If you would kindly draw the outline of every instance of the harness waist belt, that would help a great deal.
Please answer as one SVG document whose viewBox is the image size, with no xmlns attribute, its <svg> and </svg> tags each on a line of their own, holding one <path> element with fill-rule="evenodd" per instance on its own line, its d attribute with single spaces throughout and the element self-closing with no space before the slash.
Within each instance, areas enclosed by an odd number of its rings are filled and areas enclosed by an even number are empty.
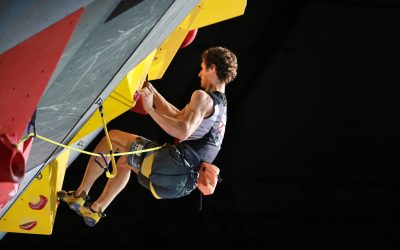
<svg viewBox="0 0 400 250">
<path fill-rule="evenodd" d="M 181 144 L 177 144 L 176 147 L 180 153 L 183 158 L 189 163 L 190 167 L 194 167 L 198 168 L 201 162 L 201 159 L 193 148 L 192 149 L 189 145 L 180 143 Z"/>
</svg>

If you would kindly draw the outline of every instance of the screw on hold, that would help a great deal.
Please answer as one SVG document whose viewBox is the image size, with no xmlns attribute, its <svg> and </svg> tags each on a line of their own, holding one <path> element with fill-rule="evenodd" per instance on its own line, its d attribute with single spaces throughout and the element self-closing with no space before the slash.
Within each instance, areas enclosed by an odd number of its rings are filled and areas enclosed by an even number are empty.
<svg viewBox="0 0 400 250">
<path fill-rule="evenodd" d="M 98 105 L 102 105 L 103 101 L 101 97 L 97 99 L 95 103 Z"/>
<path fill-rule="evenodd" d="M 35 178 L 39 180 L 41 180 L 43 176 L 42 175 L 41 173 L 38 173 Z"/>
</svg>

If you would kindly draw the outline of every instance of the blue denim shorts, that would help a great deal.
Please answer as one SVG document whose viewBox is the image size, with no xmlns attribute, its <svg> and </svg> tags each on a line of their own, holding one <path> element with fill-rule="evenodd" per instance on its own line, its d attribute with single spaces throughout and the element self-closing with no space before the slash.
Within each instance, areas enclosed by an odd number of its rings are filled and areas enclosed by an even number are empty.
<svg viewBox="0 0 400 250">
<path fill-rule="evenodd" d="M 136 151 L 150 148 L 159 146 L 159 144 L 143 137 L 138 137 L 131 145 L 131 147 L 130 151 Z M 151 152 L 148 152 L 133 154 L 128 155 L 128 164 L 133 167 L 139 171 L 140 171 L 140 167 L 145 157 L 155 152 L 153 151 L 149 151 Z"/>
</svg>

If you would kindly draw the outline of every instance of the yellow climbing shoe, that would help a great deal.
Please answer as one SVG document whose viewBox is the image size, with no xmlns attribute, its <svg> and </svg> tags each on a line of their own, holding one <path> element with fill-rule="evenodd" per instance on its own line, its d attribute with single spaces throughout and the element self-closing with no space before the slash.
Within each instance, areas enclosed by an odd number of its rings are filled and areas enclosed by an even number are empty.
<svg viewBox="0 0 400 250">
<path fill-rule="evenodd" d="M 62 190 L 57 193 L 57 194 L 60 200 L 61 200 L 67 203 L 68 206 L 74 211 L 80 215 L 80 209 L 84 204 L 88 199 L 89 201 L 89 196 L 84 192 L 83 192 L 78 196 L 75 195 L 75 191 L 66 191 Z"/>
<path fill-rule="evenodd" d="M 85 222 L 88 226 L 92 227 L 97 224 L 100 219 L 101 218 L 106 216 L 105 214 L 100 211 L 98 212 L 94 211 L 91 207 L 91 203 L 86 202 L 84 205 L 79 208 L 80 213 L 83 217 Z"/>
</svg>

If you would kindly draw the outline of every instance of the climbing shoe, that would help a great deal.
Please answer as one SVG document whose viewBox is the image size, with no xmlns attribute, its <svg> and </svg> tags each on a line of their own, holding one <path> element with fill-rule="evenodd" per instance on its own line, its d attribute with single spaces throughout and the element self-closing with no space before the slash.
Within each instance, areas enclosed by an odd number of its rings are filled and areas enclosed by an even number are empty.
<svg viewBox="0 0 400 250">
<path fill-rule="evenodd" d="M 70 208 L 71 209 L 80 215 L 80 209 L 84 204 L 88 199 L 89 201 L 89 196 L 84 192 L 77 196 L 75 195 L 75 191 L 66 191 L 62 190 L 57 193 L 57 194 L 60 200 L 61 200 L 67 203 L 67 204 Z"/>
<path fill-rule="evenodd" d="M 106 216 L 105 214 L 100 211 L 98 212 L 94 211 L 91 207 L 92 203 L 86 202 L 84 205 L 79 208 L 80 213 L 83 217 L 86 224 L 91 227 L 95 226 L 101 218 Z"/>
</svg>

